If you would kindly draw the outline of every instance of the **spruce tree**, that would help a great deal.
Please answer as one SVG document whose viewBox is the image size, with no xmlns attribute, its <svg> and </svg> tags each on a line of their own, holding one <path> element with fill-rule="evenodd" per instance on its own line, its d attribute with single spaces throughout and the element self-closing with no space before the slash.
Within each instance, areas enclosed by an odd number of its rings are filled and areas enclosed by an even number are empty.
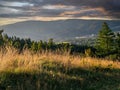
<svg viewBox="0 0 120 90">
<path fill-rule="evenodd" d="M 119 61 L 120 59 L 120 33 L 117 33 L 116 38 L 116 50 L 118 57 Z"/>
<path fill-rule="evenodd" d="M 114 47 L 114 36 L 115 36 L 111 29 L 109 27 L 107 23 L 105 22 L 104 22 L 100 31 L 99 31 L 96 44 L 96 48 L 98 53 L 96 54 L 100 55 L 105 56 L 109 54 L 113 51 Z"/>
</svg>

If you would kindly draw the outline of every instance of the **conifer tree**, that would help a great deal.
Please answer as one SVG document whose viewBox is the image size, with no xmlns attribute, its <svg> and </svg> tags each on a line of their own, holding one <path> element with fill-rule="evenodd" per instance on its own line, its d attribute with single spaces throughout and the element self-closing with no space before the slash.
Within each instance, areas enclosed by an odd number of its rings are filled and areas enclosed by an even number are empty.
<svg viewBox="0 0 120 90">
<path fill-rule="evenodd" d="M 107 23 L 105 21 L 102 26 L 102 28 L 98 34 L 98 36 L 96 44 L 96 48 L 98 52 L 99 55 L 104 55 L 102 56 L 110 54 L 113 50 L 114 48 L 114 36 L 115 36 L 111 29 L 109 27 Z"/>
<path fill-rule="evenodd" d="M 118 56 L 119 60 L 120 58 L 120 33 L 117 33 L 116 38 L 116 49 Z"/>
</svg>

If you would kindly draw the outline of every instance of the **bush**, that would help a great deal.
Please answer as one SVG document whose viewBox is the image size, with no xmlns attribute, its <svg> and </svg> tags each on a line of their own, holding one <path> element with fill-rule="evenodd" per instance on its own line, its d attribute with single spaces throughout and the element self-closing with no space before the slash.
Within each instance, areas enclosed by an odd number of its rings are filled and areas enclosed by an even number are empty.
<svg viewBox="0 0 120 90">
<path fill-rule="evenodd" d="M 85 54 L 88 58 L 90 55 L 90 58 L 93 54 L 91 49 L 89 48 L 85 50 Z"/>
<path fill-rule="evenodd" d="M 106 57 L 107 59 L 114 60 L 118 60 L 118 55 L 116 54 L 110 54 L 110 55 Z"/>
</svg>

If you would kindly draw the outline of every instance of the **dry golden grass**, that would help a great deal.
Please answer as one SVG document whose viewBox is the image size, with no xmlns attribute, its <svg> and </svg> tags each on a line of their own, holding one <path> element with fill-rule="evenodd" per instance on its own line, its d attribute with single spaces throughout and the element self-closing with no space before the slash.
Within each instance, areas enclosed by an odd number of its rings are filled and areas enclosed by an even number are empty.
<svg viewBox="0 0 120 90">
<path fill-rule="evenodd" d="M 0 53 L 0 90 L 111 90 L 119 90 L 120 88 L 120 63 L 119 61 L 115 61 L 102 59 L 87 57 L 81 57 L 77 55 L 71 55 L 66 52 L 61 54 L 59 51 L 57 52 L 42 51 L 42 53 L 36 53 L 36 54 L 28 50 L 24 50 L 24 52 L 20 54 L 19 53 L 16 49 L 12 48 L 8 48 L 5 50 L 1 50 Z M 11 87 L 11 89 L 8 88 Z"/>
<path fill-rule="evenodd" d="M 3 51 L 0 52 L 0 71 L 7 71 L 18 72 L 22 71 L 20 72 L 29 71 L 27 72 L 32 71 L 38 71 L 42 70 L 42 63 L 46 62 L 44 61 L 51 62 L 56 62 L 61 63 L 66 67 L 78 67 L 86 69 L 91 69 L 93 67 L 109 68 L 108 67 L 115 69 L 120 69 L 120 62 L 118 61 L 107 60 L 95 58 L 87 57 L 86 58 L 84 57 L 77 56 L 66 54 L 68 53 L 61 54 L 53 53 L 46 51 L 47 52 L 38 53 L 34 54 L 28 50 L 23 50 L 25 51 L 21 54 L 18 53 L 17 50 L 16 50 L 12 48 L 7 48 L 6 52 L 3 53 Z"/>
</svg>

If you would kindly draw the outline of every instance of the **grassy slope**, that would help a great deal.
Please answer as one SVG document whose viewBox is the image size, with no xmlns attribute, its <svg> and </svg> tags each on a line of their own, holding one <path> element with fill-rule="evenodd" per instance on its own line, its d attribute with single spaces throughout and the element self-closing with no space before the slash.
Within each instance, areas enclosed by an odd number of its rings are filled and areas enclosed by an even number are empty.
<svg viewBox="0 0 120 90">
<path fill-rule="evenodd" d="M 16 50 L 10 49 L 8 49 L 8 51 L 4 53 L 2 51 L 0 54 L 0 90 L 120 90 L 120 62 L 115 61 L 115 62 L 108 60 L 103 60 L 92 58 L 86 57 L 88 58 L 84 58 L 77 56 L 72 56 L 66 53 L 61 55 L 61 54 L 46 52 L 41 53 L 33 54 L 26 50 L 23 54 L 18 54 Z"/>
</svg>

